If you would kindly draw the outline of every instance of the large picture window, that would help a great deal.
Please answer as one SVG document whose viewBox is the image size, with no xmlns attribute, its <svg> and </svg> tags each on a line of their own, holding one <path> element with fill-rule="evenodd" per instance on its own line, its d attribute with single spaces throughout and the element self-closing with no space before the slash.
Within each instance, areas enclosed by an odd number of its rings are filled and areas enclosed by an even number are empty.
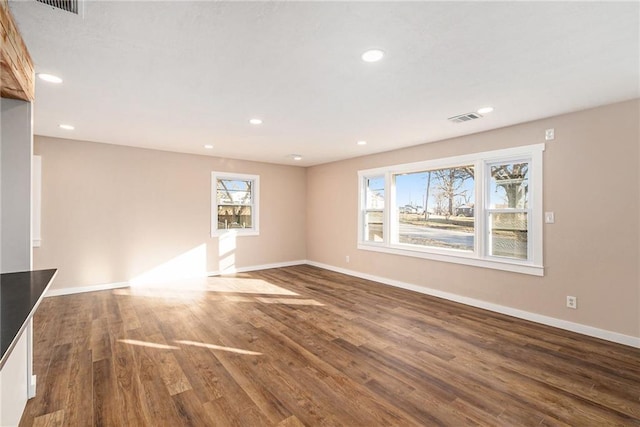
<svg viewBox="0 0 640 427">
<path fill-rule="evenodd" d="M 231 174 L 219 172 L 212 172 L 212 221 L 211 226 L 212 236 L 220 235 L 231 230 L 240 234 L 257 235 L 259 231 L 258 201 L 259 197 L 259 175 Z"/>
<path fill-rule="evenodd" d="M 360 198 L 359 249 L 371 250 L 473 265 L 537 275 L 543 275 L 542 252 L 542 155 L 544 144 L 535 145 L 368 170 L 359 172 Z"/>
<path fill-rule="evenodd" d="M 474 251 L 474 229 L 475 225 L 474 210 L 474 165 L 462 165 L 457 167 L 428 170 L 417 172 L 392 174 L 392 181 L 395 185 L 397 215 L 394 224 L 398 243 L 426 247 L 456 249 L 466 251 Z"/>
</svg>

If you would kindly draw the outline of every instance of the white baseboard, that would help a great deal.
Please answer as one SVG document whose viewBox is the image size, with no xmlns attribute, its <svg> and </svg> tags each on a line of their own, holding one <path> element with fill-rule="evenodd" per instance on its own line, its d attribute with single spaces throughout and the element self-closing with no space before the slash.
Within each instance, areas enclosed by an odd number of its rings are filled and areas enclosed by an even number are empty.
<svg viewBox="0 0 640 427">
<path fill-rule="evenodd" d="M 50 289 L 46 292 L 45 297 L 51 297 L 58 296 L 75 294 L 80 293 L 97 291 L 114 289 L 121 288 L 130 286 L 128 282 L 115 282 L 117 283 L 112 283 L 95 285 L 79 287 L 71 287 L 59 289 Z"/>
<path fill-rule="evenodd" d="M 227 274 L 233 274 L 261 270 L 294 266 L 297 265 L 303 265 L 309 262 L 306 260 L 294 260 L 296 261 L 291 261 L 276 263 L 265 264 L 252 266 L 235 268 L 236 267 L 222 270 L 209 272 L 207 276 L 215 276 Z"/>
<path fill-rule="evenodd" d="M 507 315 L 534 322 L 617 343 L 633 347 L 640 348 L 640 338 L 568 321 L 513 308 L 455 294 L 382 277 L 359 272 L 313 261 L 305 262 L 310 265 L 348 275 L 376 282 L 425 294 Z"/>
<path fill-rule="evenodd" d="M 68 295 L 79 293 L 108 290 L 131 286 L 127 280 L 126 282 L 119 282 L 87 286 L 77 287 L 70 287 L 59 289 L 50 289 L 46 292 L 45 297 Z M 297 265 L 306 264 L 307 260 L 297 260 L 295 261 L 291 261 L 259 265 L 229 269 L 226 269 L 222 271 L 213 271 L 206 274 L 208 276 L 217 276 L 223 274 L 231 274 L 276 268 L 287 267 Z M 171 279 L 175 281 L 180 279 Z"/>
</svg>

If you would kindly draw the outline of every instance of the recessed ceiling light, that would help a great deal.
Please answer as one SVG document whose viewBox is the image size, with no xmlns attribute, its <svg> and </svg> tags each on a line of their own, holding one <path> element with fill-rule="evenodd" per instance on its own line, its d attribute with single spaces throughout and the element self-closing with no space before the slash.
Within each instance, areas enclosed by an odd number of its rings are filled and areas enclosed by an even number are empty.
<svg viewBox="0 0 640 427">
<path fill-rule="evenodd" d="M 477 111 L 478 113 L 483 114 L 491 113 L 494 109 L 493 107 L 487 106 L 485 107 L 479 108 Z"/>
<path fill-rule="evenodd" d="M 204 145 L 204 148 L 207 149 L 213 149 L 214 147 L 214 146 L 210 144 L 208 144 Z"/>
<path fill-rule="evenodd" d="M 358 145 L 362 146 L 367 144 L 367 141 L 361 140 L 357 142 L 357 146 Z"/>
<path fill-rule="evenodd" d="M 41 80 L 52 83 L 56 83 L 57 84 L 62 83 L 63 80 L 59 77 L 54 75 L 43 73 L 38 73 L 37 75 Z"/>
<path fill-rule="evenodd" d="M 376 62 L 380 60 L 384 57 L 384 53 L 382 50 L 376 49 L 372 49 L 363 53 L 361 57 L 363 61 L 368 62 Z"/>
<path fill-rule="evenodd" d="M 261 119 L 255 118 L 253 118 L 249 120 L 249 123 L 253 125 L 259 125 L 263 123 Z"/>
<path fill-rule="evenodd" d="M 59 128 L 66 130 L 74 130 L 75 128 L 74 126 L 66 124 L 61 124 L 60 123 Z"/>
<path fill-rule="evenodd" d="M 291 158 L 296 161 L 298 161 L 302 160 L 302 156 L 297 154 L 291 154 Z"/>
</svg>

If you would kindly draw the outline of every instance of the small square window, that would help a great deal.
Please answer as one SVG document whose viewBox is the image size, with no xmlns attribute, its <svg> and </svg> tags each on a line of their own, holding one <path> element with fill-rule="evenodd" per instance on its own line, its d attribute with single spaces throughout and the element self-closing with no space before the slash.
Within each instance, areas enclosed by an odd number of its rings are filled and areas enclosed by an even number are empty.
<svg viewBox="0 0 640 427">
<path fill-rule="evenodd" d="M 220 172 L 212 172 L 212 207 L 211 230 L 212 236 L 220 235 L 230 231 L 235 231 L 240 234 L 251 235 L 257 235 L 259 232 L 258 223 L 259 176 L 242 174 L 228 174 Z"/>
</svg>

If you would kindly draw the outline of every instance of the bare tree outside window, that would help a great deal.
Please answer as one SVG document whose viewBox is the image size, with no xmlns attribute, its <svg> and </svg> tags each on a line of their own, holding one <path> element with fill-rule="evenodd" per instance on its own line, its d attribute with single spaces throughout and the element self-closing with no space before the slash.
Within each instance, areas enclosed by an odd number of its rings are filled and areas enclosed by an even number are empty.
<svg viewBox="0 0 640 427">
<path fill-rule="evenodd" d="M 451 216 L 455 215 L 456 202 L 459 200 L 468 200 L 470 191 L 464 185 L 466 181 L 473 178 L 473 166 L 466 166 L 454 168 L 444 169 L 432 171 L 437 181 L 436 190 L 437 194 L 441 194 L 447 203 L 446 210 L 446 215 Z"/>
<path fill-rule="evenodd" d="M 527 202 L 528 188 L 528 173 L 529 163 L 513 163 L 511 164 L 498 165 L 491 167 L 491 176 L 495 183 L 496 191 L 499 189 L 503 191 L 506 204 L 508 208 L 524 208 Z"/>
<path fill-rule="evenodd" d="M 474 165 L 463 165 L 457 167 L 438 169 L 394 175 L 396 194 L 396 205 L 398 209 L 398 222 L 397 227 L 398 243 L 429 247 L 446 248 L 473 251 L 475 222 L 474 207 Z"/>
<path fill-rule="evenodd" d="M 249 180 L 217 179 L 218 229 L 248 228 L 252 228 L 252 208 L 253 182 Z"/>
<path fill-rule="evenodd" d="M 529 207 L 528 195 L 529 187 L 529 162 L 514 162 L 508 163 L 491 165 L 490 170 L 491 178 L 489 211 L 489 251 L 490 255 L 510 258 L 523 259 L 528 259 L 528 235 Z"/>
</svg>

